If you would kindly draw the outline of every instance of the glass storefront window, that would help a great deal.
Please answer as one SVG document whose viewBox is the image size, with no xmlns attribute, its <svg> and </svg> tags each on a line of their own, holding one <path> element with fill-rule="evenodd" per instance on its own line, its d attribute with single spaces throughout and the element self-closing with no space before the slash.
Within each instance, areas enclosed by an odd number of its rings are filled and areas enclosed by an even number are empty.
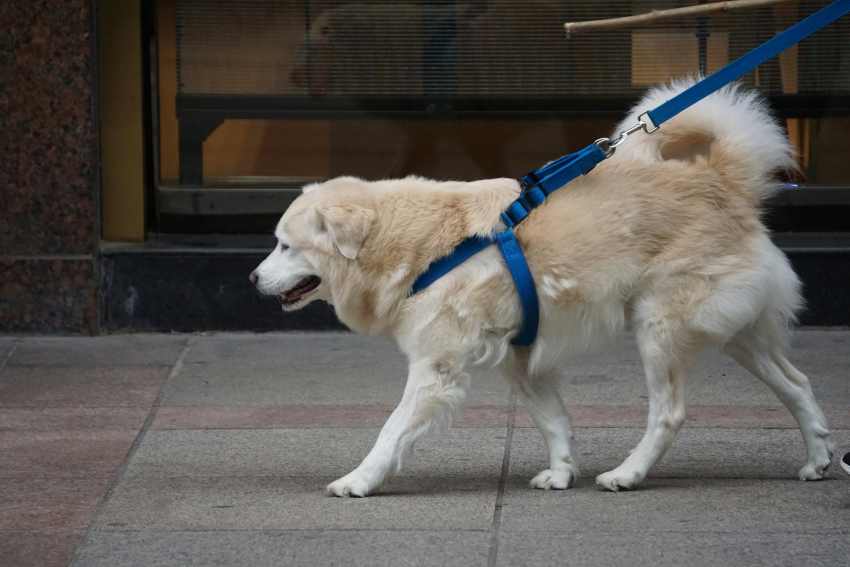
<svg viewBox="0 0 850 567">
<path fill-rule="evenodd" d="M 492 0 L 396 1 L 291 0 L 158 0 L 156 5 L 153 79 L 156 98 L 154 123 L 159 188 L 163 195 L 224 188 L 230 195 L 293 190 L 305 182 L 345 174 L 376 178 L 413 174 L 460 179 L 516 175 L 605 135 L 648 86 L 678 76 L 715 70 L 828 2 L 812 0 L 786 2 L 753 10 L 670 21 L 641 28 L 582 33 L 566 39 L 563 22 L 607 18 L 698 3 L 694 1 Z M 804 186 L 850 186 L 850 136 L 850 21 L 846 17 L 746 76 L 743 82 L 767 96 L 799 151 L 803 173 L 792 181 Z M 282 200 L 255 200 L 245 211 L 280 208 Z"/>
</svg>

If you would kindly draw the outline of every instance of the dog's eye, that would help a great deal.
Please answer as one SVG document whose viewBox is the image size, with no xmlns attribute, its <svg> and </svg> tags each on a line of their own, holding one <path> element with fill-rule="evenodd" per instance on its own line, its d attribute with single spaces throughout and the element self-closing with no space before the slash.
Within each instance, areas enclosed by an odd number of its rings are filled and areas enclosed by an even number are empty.
<svg viewBox="0 0 850 567">
<path fill-rule="evenodd" d="M 281 252 L 284 252 L 288 250 L 289 248 L 289 246 L 281 242 L 280 247 Z"/>
</svg>

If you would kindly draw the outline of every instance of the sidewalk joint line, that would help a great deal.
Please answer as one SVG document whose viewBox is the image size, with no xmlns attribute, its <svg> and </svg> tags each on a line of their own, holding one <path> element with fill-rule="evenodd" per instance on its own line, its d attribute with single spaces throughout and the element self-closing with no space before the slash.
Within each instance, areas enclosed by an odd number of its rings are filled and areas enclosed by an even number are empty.
<svg viewBox="0 0 850 567">
<path fill-rule="evenodd" d="M 125 476 L 126 472 L 133 457 L 142 443 L 155 418 L 161 404 L 164 389 L 169 382 L 176 377 L 182 368 L 188 352 L 195 343 L 196 335 L 190 335 L 186 340 L 181 351 L 173 365 L 167 377 L 160 386 L 155 399 L 146 418 L 126 454 L 121 464 L 115 472 L 98 502 L 92 515 L 90 523 L 84 531 L 83 536 L 79 541 L 68 563 L 69 567 L 75 564 L 78 560 L 80 551 L 89 537 L 90 533 L 96 529 L 97 520 L 101 515 L 116 489 Z"/>
<path fill-rule="evenodd" d="M 391 527 L 357 528 L 336 527 L 332 528 L 316 527 L 292 528 L 226 528 L 208 527 L 158 528 L 136 527 L 98 527 L 91 531 L 103 534 L 128 533 L 145 533 L 168 534 L 191 533 L 289 533 L 297 534 L 308 533 L 331 533 L 335 532 L 364 533 L 386 532 L 395 533 L 436 533 L 440 534 L 473 533 L 479 534 L 489 533 L 489 528 L 399 528 Z M 22 532 L 30 532 L 34 530 L 16 530 Z M 0 530 L 1 533 L 15 530 Z"/>
<path fill-rule="evenodd" d="M 504 494 L 506 489 L 507 479 L 509 471 L 511 449 L 516 413 L 516 395 L 512 392 L 507 416 L 505 446 L 501 468 L 493 517 L 490 545 L 487 563 L 488 567 L 495 567 L 497 561 Z"/>
<path fill-rule="evenodd" d="M 20 342 L 20 339 L 12 340 L 11 347 L 6 355 L 0 363 L 0 373 L 7 367 L 8 362 L 16 351 Z"/>
<path fill-rule="evenodd" d="M 328 528 L 317 527 L 299 528 L 225 528 L 203 527 L 163 528 L 131 527 L 102 527 L 91 530 L 103 534 L 125 534 L 138 533 L 161 534 L 204 533 L 266 533 L 273 534 L 290 533 L 295 534 L 320 532 L 325 533 L 343 532 L 352 533 L 370 533 L 381 532 L 404 533 L 487 533 L 490 529 L 472 528 L 391 528 L 387 527 L 365 528 L 346 528 L 342 527 Z M 775 534 L 804 535 L 818 536 L 823 535 L 841 535 L 850 534 L 850 529 L 842 528 L 826 528 L 818 530 L 803 530 L 783 529 L 766 532 L 759 531 L 747 532 L 718 529 L 695 529 L 691 528 L 676 529 L 619 529 L 607 532 L 611 535 L 650 534 L 720 534 L 739 535 L 743 533 L 750 533 L 754 535 Z M 2 529 L 0 533 L 30 533 L 34 531 L 55 532 L 75 532 L 76 530 L 60 528 L 36 529 Z M 550 529 L 542 530 L 525 529 L 515 531 L 519 534 L 529 533 L 556 534 L 563 535 L 563 530 Z"/>
</svg>

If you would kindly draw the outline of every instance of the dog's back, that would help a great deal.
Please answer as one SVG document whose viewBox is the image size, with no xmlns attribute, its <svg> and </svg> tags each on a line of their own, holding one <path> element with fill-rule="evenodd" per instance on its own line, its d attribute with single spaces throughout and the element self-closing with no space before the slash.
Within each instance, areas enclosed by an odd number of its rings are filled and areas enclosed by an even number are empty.
<svg viewBox="0 0 850 567">
<path fill-rule="evenodd" d="M 562 310 L 620 303 L 629 315 L 659 317 L 658 309 L 676 324 L 724 344 L 749 324 L 768 325 L 777 340 L 801 304 L 798 280 L 783 254 L 772 244 L 760 219 L 760 203 L 777 187 L 776 172 L 794 167 L 793 154 L 788 141 L 757 95 L 728 87 L 681 114 L 652 135 L 635 135 L 622 145 L 612 159 L 600 165 L 591 175 L 556 193 L 517 232 L 526 249 L 543 297 Z M 651 91 L 622 124 L 633 124 L 641 112 L 688 86 L 684 83 Z M 656 297 L 654 310 L 646 308 L 648 297 Z M 613 332 L 621 325 L 606 324 Z"/>
</svg>

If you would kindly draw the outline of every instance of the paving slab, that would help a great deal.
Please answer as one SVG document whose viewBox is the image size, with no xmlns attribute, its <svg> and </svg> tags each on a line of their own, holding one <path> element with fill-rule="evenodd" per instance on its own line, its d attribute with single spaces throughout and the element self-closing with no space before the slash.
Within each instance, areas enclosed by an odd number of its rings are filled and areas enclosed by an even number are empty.
<svg viewBox="0 0 850 567">
<path fill-rule="evenodd" d="M 146 367 L 62 367 L 40 366 L 8 366 L 0 376 L 0 407 L 149 407 L 154 401 L 170 370 L 168 366 Z"/>
<path fill-rule="evenodd" d="M 804 530 L 821 533 L 847 533 L 850 525 L 850 484 L 842 479 L 810 483 L 795 480 L 757 479 L 687 479 L 654 477 L 647 480 L 639 490 L 615 493 L 602 492 L 586 483 L 573 490 L 545 493 L 541 491 L 513 491 L 504 501 L 502 524 L 505 530 L 578 531 L 606 533 L 660 531 L 696 532 L 701 531 L 734 531 L 738 533 L 776 531 L 794 532 Z"/>
<path fill-rule="evenodd" d="M 130 430 L 137 431 L 142 425 L 149 411 L 147 407 L 107 407 L 81 408 L 50 407 L 46 408 L 0 408 L 0 433 L 14 431 L 46 432 L 53 431 L 103 431 Z"/>
<path fill-rule="evenodd" d="M 316 334 L 225 334 L 199 337 L 187 356 L 182 373 L 165 389 L 164 404 L 169 405 L 273 405 L 348 403 L 393 405 L 400 398 L 406 371 L 404 359 L 390 340 L 343 333 Z M 608 348 L 599 353 L 581 356 L 563 365 L 562 394 L 572 404 L 631 404 L 646 399 L 645 381 L 635 341 L 631 335 L 623 334 Z M 850 333 L 825 330 L 801 330 L 795 334 L 790 358 L 811 378 L 817 398 L 839 405 L 850 405 L 850 381 L 847 370 L 850 363 Z M 701 356 L 689 376 L 686 390 L 689 403 L 723 405 L 777 405 L 777 399 L 769 389 L 726 356 L 709 350 Z M 473 369 L 469 404 L 504 404 L 510 390 L 495 370 Z"/>
<path fill-rule="evenodd" d="M 670 450 L 650 472 L 650 478 L 729 479 L 795 479 L 799 468 L 803 466 L 806 456 L 804 444 L 798 429 L 690 429 L 686 427 L 680 433 Z M 581 484 L 593 485 L 594 476 L 617 467 L 642 438 L 643 428 L 576 428 L 575 433 L 575 454 L 582 473 Z M 517 429 L 513 434 L 510 469 L 512 480 L 520 479 L 521 485 L 546 466 L 546 450 L 541 435 L 534 429 Z M 850 447 L 850 430 L 835 430 L 832 435 L 837 448 Z M 843 452 L 837 449 L 831 475 L 843 482 L 845 476 L 838 469 L 838 459 Z"/>
<path fill-rule="evenodd" d="M 691 404 L 687 406 L 686 428 L 783 428 L 798 429 L 798 425 L 789 411 L 783 406 L 702 405 Z M 576 405 L 571 403 L 567 404 L 570 420 L 574 427 L 622 427 L 633 428 L 645 426 L 647 415 L 647 403 L 631 405 L 595 404 Z M 846 406 L 820 403 L 831 429 L 850 429 L 850 412 Z M 534 427 L 534 423 L 525 408 L 521 406 L 516 411 L 515 426 L 524 428 Z"/>
<path fill-rule="evenodd" d="M 112 335 L 93 337 L 29 337 L 21 339 L 14 353 L 8 362 L 9 366 L 66 366 L 85 367 L 110 366 L 169 366 L 174 364 L 190 335 L 132 334 L 134 335 Z"/>
<path fill-rule="evenodd" d="M 324 496 L 323 488 L 333 477 L 317 475 L 310 478 L 264 477 L 194 477 L 136 478 L 123 481 L 97 519 L 97 527 L 105 528 L 156 529 L 160 530 L 257 529 L 291 530 L 298 529 L 485 529 L 491 524 L 498 478 L 442 477 L 399 478 L 381 491 L 380 495 L 363 499 L 340 499 Z"/>
<path fill-rule="evenodd" d="M 92 476 L 111 476 L 125 460 L 128 451 L 137 433 L 135 429 L 119 431 L 105 430 L 70 431 L 0 431 L 0 478 L 40 476 L 48 476 L 55 479 L 57 484 L 62 485 L 59 479 L 72 477 L 85 478 Z"/>
<path fill-rule="evenodd" d="M 635 340 L 631 335 L 623 334 L 609 347 L 599 353 L 580 356 L 564 365 L 561 392 L 569 404 L 631 404 L 646 397 L 645 379 Z M 850 407 L 850 332 L 806 329 L 797 331 L 793 336 L 789 359 L 810 378 L 816 396 L 819 400 Z M 698 358 L 688 376 L 686 384 L 686 397 L 689 404 L 766 405 L 777 405 L 777 398 L 768 388 L 727 356 L 715 350 L 709 349 Z"/>
<path fill-rule="evenodd" d="M 794 330 L 791 335 L 791 349 L 794 356 L 803 357 L 811 361 L 821 357 L 834 357 L 847 359 L 848 353 L 850 353 L 850 328 L 845 327 L 827 328 L 802 327 Z"/>
<path fill-rule="evenodd" d="M 488 532 L 464 531 L 350 531 L 326 530 L 233 532 L 229 531 L 160 532 L 156 531 L 126 532 L 96 530 L 90 533 L 88 541 L 82 547 L 73 565 L 77 567 L 118 567 L 142 565 L 149 567 L 220 566 L 247 565 L 259 567 L 344 565 L 370 567 L 445 566 L 470 567 L 487 565 L 489 538 Z"/>
<path fill-rule="evenodd" d="M 685 534 L 644 530 L 640 532 L 618 532 L 607 529 L 592 533 L 562 529 L 548 532 L 508 532 L 501 535 L 497 564 L 502 566 L 575 565 L 595 565 L 609 567 L 633 567 L 637 565 L 651 565 L 659 567 L 715 567 L 719 565 L 781 567 L 820 567 L 845 564 L 850 552 L 850 532 L 834 533 L 769 532 L 765 533 L 706 532 L 694 531 Z"/>
<path fill-rule="evenodd" d="M 151 428 L 156 429 L 265 429 L 288 428 L 370 428 L 383 426 L 393 409 L 393 405 L 349 404 L 306 404 L 302 405 L 259 406 L 167 406 L 159 408 Z M 466 405 L 460 416 L 456 416 L 452 427 L 497 427 L 505 425 L 511 408 L 503 405 Z"/>
<path fill-rule="evenodd" d="M 378 431 L 325 429 L 319 430 L 149 432 L 98 520 L 99 528 L 212 529 L 365 529 L 487 529 L 492 521 L 504 445 L 504 429 L 470 429 L 452 431 L 440 441 L 422 440 L 400 476 L 388 483 L 377 497 L 362 499 L 340 499 L 324 496 L 324 485 L 352 469 L 365 454 Z"/>
<path fill-rule="evenodd" d="M 71 560 L 75 548 L 82 539 L 84 534 L 79 531 L 58 530 L 16 531 L 0 531 L 0 557 L 5 565 L 12 567 L 66 567 Z"/>
<path fill-rule="evenodd" d="M 0 534 L 4 530 L 82 530 L 88 526 L 92 518 L 98 501 L 108 486 L 109 479 L 100 476 L 66 479 L 31 477 L 24 478 L 5 478 L 0 481 Z"/>
<path fill-rule="evenodd" d="M 333 477 L 347 473 L 365 457 L 378 435 L 378 428 L 350 430 L 328 429 L 264 430 L 193 430 L 149 431 L 127 467 L 124 478 L 163 476 L 263 476 L 310 478 L 318 474 Z M 402 476 L 441 476 L 498 477 L 506 437 L 504 428 L 464 430 L 453 429 L 441 434 L 427 437 L 417 442 L 415 452 L 406 462 Z"/>
<path fill-rule="evenodd" d="M 585 474 L 575 489 L 558 492 L 543 492 L 527 488 L 528 479 L 541 468 L 543 447 L 527 437 L 532 431 L 515 431 L 511 455 L 512 466 L 503 503 L 502 527 L 506 530 L 538 531 L 557 530 L 608 533 L 658 531 L 706 531 L 747 532 L 790 531 L 833 532 L 850 530 L 850 481 L 842 472 L 833 473 L 834 480 L 804 482 L 796 480 L 795 475 L 803 460 L 802 445 L 795 432 L 788 430 L 714 430 L 694 430 L 682 434 L 671 452 L 638 490 L 616 493 L 601 492 L 592 484 L 595 475 L 618 464 L 640 436 L 640 431 L 598 430 L 594 432 L 578 431 L 584 440 L 579 449 L 580 466 Z M 842 443 L 850 440 L 845 430 L 839 439 Z M 534 458 L 527 452 L 534 448 Z"/>
<path fill-rule="evenodd" d="M 240 334 L 203 336 L 197 339 L 188 353 L 179 374 L 164 388 L 163 405 L 276 405 L 345 403 L 350 404 L 381 404 L 394 405 L 401 398 L 407 371 L 405 359 L 389 339 L 340 333 L 316 334 L 281 334 L 259 335 Z M 475 371 L 472 389 L 468 398 L 469 404 L 506 404 L 511 390 L 496 370 L 480 369 Z"/>
<path fill-rule="evenodd" d="M 159 408 L 152 426 L 155 429 L 265 429 L 288 428 L 370 428 L 383 425 L 393 409 L 393 405 L 343 404 L 307 404 L 271 406 L 167 406 Z M 687 409 L 687 428 L 745 428 L 749 427 L 798 429 L 798 425 L 788 410 L 780 406 L 691 405 Z M 576 405 L 571 403 L 568 407 L 571 421 L 575 427 L 642 427 L 646 424 L 647 407 L 645 402 L 631 405 L 597 404 Z M 453 422 L 453 427 L 497 427 L 505 424 L 511 407 L 502 405 L 465 405 L 462 412 Z M 821 403 L 830 427 L 836 429 L 850 429 L 850 413 L 845 406 Z M 521 406 L 516 411 L 515 426 L 524 428 L 535 427 L 525 408 Z"/>
<path fill-rule="evenodd" d="M 185 359 L 185 364 L 200 363 L 226 364 L 243 361 L 247 367 L 276 368 L 283 363 L 312 366 L 324 364 L 333 366 L 341 355 L 352 358 L 355 367 L 375 356 L 390 356 L 400 363 L 399 369 L 404 369 L 403 358 L 391 339 L 343 332 L 321 332 L 317 333 L 214 333 L 198 335 Z"/>
<path fill-rule="evenodd" d="M 326 498 L 323 486 L 354 467 L 367 452 L 404 387 L 405 361 L 390 341 L 350 334 L 224 334 L 204 335 L 132 335 L 90 338 L 0 338 L 0 357 L 19 341 L 0 374 L 0 565 L 67 565 L 70 551 L 92 523 L 73 565 L 486 565 L 494 513 L 501 502 L 498 564 L 684 565 L 840 565 L 850 550 L 850 477 L 835 469 L 827 482 L 804 483 L 793 479 L 804 460 L 803 442 L 786 412 L 767 388 L 719 353 L 706 353 L 686 384 L 692 416 L 673 448 L 640 490 L 613 494 L 596 490 L 592 477 L 619 464 L 642 434 L 646 401 L 643 374 L 633 339 L 623 334 L 612 348 L 596 356 L 582 356 L 564 367 L 563 391 L 576 419 L 576 450 L 584 475 L 575 490 L 541 493 L 526 484 L 546 463 L 544 444 L 524 413 L 516 415 L 509 474 L 500 500 L 498 488 L 506 435 L 509 389 L 495 371 L 475 371 L 472 394 L 459 427 L 420 442 L 401 474 L 370 499 Z M 850 332 L 806 329 L 795 334 L 792 360 L 809 375 L 834 429 L 838 456 L 850 448 Z M 95 520 L 95 510 L 162 385 L 166 394 L 154 422 Z M 181 372 L 163 387 L 170 370 L 187 343 L 191 341 Z"/>
</svg>

